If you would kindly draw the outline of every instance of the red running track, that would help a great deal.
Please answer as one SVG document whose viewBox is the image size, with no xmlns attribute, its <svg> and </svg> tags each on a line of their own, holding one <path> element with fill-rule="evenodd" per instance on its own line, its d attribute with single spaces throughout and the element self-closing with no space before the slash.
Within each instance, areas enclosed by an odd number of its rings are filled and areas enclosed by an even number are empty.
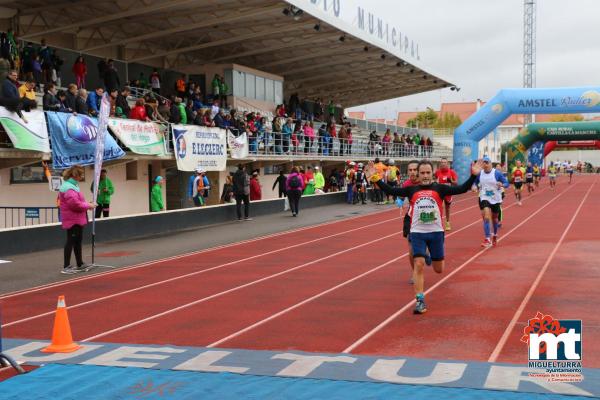
<svg viewBox="0 0 600 400">
<path fill-rule="evenodd" d="M 573 186 L 560 182 L 554 191 L 544 186 L 524 200 L 522 208 L 515 205 L 512 194 L 506 198 L 504 223 L 498 248 L 481 251 L 482 228 L 475 196 L 467 193 L 454 204 L 452 218 L 454 231 L 446 236 L 446 271 L 439 276 L 429 269 L 426 274 L 427 299 L 430 311 L 424 316 L 412 316 L 413 289 L 408 283 L 407 248 L 396 209 L 205 251 L 144 266 L 112 272 L 0 297 L 4 312 L 6 338 L 49 339 L 56 296 L 65 293 L 75 340 L 163 344 L 259 349 L 298 349 L 307 351 L 346 352 L 466 360 L 523 362 L 527 352 L 519 341 L 524 322 L 538 310 L 559 318 L 583 318 L 586 332 L 586 367 L 600 367 L 600 318 L 592 312 L 600 303 L 600 295 L 590 290 L 600 282 L 600 273 L 594 263 L 600 255 L 597 200 L 600 190 L 595 177 L 580 177 Z"/>
</svg>

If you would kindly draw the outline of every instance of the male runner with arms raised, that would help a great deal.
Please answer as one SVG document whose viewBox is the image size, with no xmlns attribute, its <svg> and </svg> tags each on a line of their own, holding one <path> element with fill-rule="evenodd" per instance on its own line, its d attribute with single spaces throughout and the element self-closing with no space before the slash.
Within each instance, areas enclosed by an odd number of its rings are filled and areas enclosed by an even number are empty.
<svg viewBox="0 0 600 400">
<path fill-rule="evenodd" d="M 443 272 L 444 264 L 444 241 L 445 235 L 442 223 L 443 213 L 442 203 L 445 196 L 461 194 L 467 192 L 483 168 L 480 160 L 472 166 L 470 178 L 460 186 L 451 186 L 434 183 L 433 166 L 430 161 L 421 161 L 418 165 L 419 185 L 402 188 L 393 188 L 386 184 L 371 161 L 365 171 L 366 176 L 373 182 L 377 183 L 386 194 L 409 198 L 411 209 L 411 227 L 410 238 L 414 261 L 414 272 L 416 300 L 414 314 L 424 314 L 427 310 L 424 298 L 424 269 L 427 250 L 429 250 L 432 260 L 434 270 L 438 273 Z"/>
</svg>

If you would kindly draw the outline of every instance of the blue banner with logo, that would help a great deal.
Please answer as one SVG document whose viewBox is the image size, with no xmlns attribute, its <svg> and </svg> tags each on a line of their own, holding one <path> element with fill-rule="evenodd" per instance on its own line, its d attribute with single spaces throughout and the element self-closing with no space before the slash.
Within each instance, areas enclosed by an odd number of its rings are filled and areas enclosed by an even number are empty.
<svg viewBox="0 0 600 400">
<path fill-rule="evenodd" d="M 63 113 L 47 112 L 48 128 L 51 137 L 53 169 L 65 169 L 77 164 L 80 165 L 93 165 L 95 160 L 96 139 L 98 132 L 98 120 L 84 115 L 75 115 L 67 113 Z M 111 135 L 106 135 L 104 141 L 104 161 L 114 160 L 122 157 L 126 154 L 117 144 Z"/>
</svg>

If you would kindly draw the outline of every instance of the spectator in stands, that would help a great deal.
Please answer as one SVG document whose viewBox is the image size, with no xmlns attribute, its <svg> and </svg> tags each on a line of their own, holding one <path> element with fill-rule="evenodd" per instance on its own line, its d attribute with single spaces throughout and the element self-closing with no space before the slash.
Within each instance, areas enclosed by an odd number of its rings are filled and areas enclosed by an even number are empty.
<svg viewBox="0 0 600 400">
<path fill-rule="evenodd" d="M 87 90 L 83 88 L 82 88 L 78 90 L 78 95 L 76 98 L 76 103 L 75 112 L 79 114 L 87 115 L 89 114 L 89 110 L 88 103 L 87 101 L 89 96 Z"/>
<path fill-rule="evenodd" d="M 334 155 L 333 152 L 333 140 L 337 137 L 335 120 L 333 119 L 328 123 L 328 127 L 327 130 L 329 135 L 328 146 L 328 154 L 332 156 Z"/>
<path fill-rule="evenodd" d="M 182 74 L 179 79 L 176 80 L 175 87 L 177 94 L 177 96 L 181 98 L 182 100 L 185 98 L 186 92 L 186 85 L 185 81 L 186 77 L 185 74 Z"/>
<path fill-rule="evenodd" d="M 77 109 L 76 102 L 78 89 L 76 84 L 69 84 L 67 90 L 65 94 L 66 98 L 65 99 L 65 106 L 70 109 L 73 111 L 71 112 L 76 112 L 76 107 Z"/>
<path fill-rule="evenodd" d="M 225 81 L 224 76 L 220 76 L 220 86 L 219 90 L 221 103 L 221 107 L 227 108 L 227 97 L 229 92 L 229 88 L 226 82 Z"/>
<path fill-rule="evenodd" d="M 53 64 L 52 59 L 52 52 L 50 48 L 46 44 L 46 40 L 42 38 L 41 42 L 41 46 L 38 53 L 40 60 L 42 71 L 43 80 L 44 84 L 53 82 L 52 75 Z"/>
<path fill-rule="evenodd" d="M 108 62 L 109 60 L 105 58 L 98 61 L 97 65 L 98 75 L 100 79 L 103 79 L 106 71 L 108 67 Z"/>
<path fill-rule="evenodd" d="M 181 124 L 188 124 L 188 117 L 186 109 L 186 105 L 183 103 L 183 99 L 178 97 L 179 101 L 177 104 L 179 111 L 181 119 Z M 189 121 L 190 123 L 193 121 Z"/>
<path fill-rule="evenodd" d="M 166 210 L 163 201 L 162 190 L 163 180 L 162 176 L 157 176 L 154 180 L 154 184 L 151 191 L 151 212 L 158 212 Z"/>
<path fill-rule="evenodd" d="M 286 109 L 284 104 L 281 104 L 276 107 L 276 115 L 283 118 L 287 117 L 286 113 Z"/>
<path fill-rule="evenodd" d="M 60 111 L 60 103 L 56 96 L 57 90 L 53 83 L 49 83 L 45 85 L 45 93 L 43 97 L 43 111 Z"/>
<path fill-rule="evenodd" d="M 147 115 L 145 106 L 145 102 L 143 98 L 140 98 L 136 100 L 136 102 L 134 108 L 130 110 L 129 118 L 146 122 L 150 120 Z"/>
<path fill-rule="evenodd" d="M 52 81 L 59 87 L 60 87 L 62 82 L 61 79 L 61 70 L 64 63 L 64 60 L 60 57 L 58 55 L 55 49 L 51 49 L 52 68 L 53 66 L 52 75 Z"/>
<path fill-rule="evenodd" d="M 335 106 L 332 99 L 330 101 L 327 107 L 328 113 L 329 118 L 335 117 L 335 110 L 336 112 Z"/>
<path fill-rule="evenodd" d="M 4 81 L 8 75 L 11 69 L 11 64 L 9 60 L 3 57 L 1 58 L 0 59 L 0 82 Z"/>
<path fill-rule="evenodd" d="M 340 144 L 340 153 L 339 155 L 343 157 L 344 153 L 348 154 L 347 146 L 348 134 L 347 130 L 347 126 L 345 124 L 343 125 L 342 125 L 338 133 L 338 136 Z"/>
<path fill-rule="evenodd" d="M 145 76 L 143 72 L 140 72 L 138 80 L 139 83 L 138 84 L 140 88 L 144 89 L 148 88 L 148 81 Z"/>
<path fill-rule="evenodd" d="M 194 93 L 192 97 L 193 105 L 193 110 L 197 112 L 198 111 L 203 108 L 205 108 L 205 106 L 202 101 L 201 94 L 201 93 L 196 92 L 198 93 Z"/>
<path fill-rule="evenodd" d="M 431 156 L 433 149 L 433 143 L 431 139 L 432 138 L 426 137 L 425 140 L 424 146 L 426 146 L 425 149 L 425 153 L 427 157 L 431 157 Z"/>
<path fill-rule="evenodd" d="M 422 156 L 421 139 L 418 133 L 417 134 L 413 136 L 412 140 L 413 144 L 415 147 L 415 156 Z"/>
<path fill-rule="evenodd" d="M 76 84 L 78 88 L 83 88 L 86 86 L 87 66 L 83 57 L 84 56 L 79 56 L 76 60 L 72 67 L 72 71 L 76 78 Z"/>
<path fill-rule="evenodd" d="M 297 119 L 302 119 L 300 104 L 300 101 L 297 93 L 293 93 L 290 97 L 288 104 L 289 108 L 289 112 L 292 114 L 291 117 Z"/>
<path fill-rule="evenodd" d="M 160 94 L 161 85 L 161 81 L 160 76 L 156 68 L 155 68 L 150 76 L 150 85 L 153 92 L 157 94 Z"/>
<path fill-rule="evenodd" d="M 32 43 L 28 42 L 23 49 L 21 55 L 21 69 L 23 73 L 24 80 L 30 80 L 35 81 L 33 71 L 33 62 L 36 56 L 36 53 Z"/>
<path fill-rule="evenodd" d="M 112 59 L 108 61 L 106 69 L 103 76 L 104 78 L 104 82 L 106 90 L 110 92 L 114 89 L 118 89 L 121 85 L 121 83 L 113 60 Z"/>
<path fill-rule="evenodd" d="M 34 58 L 34 59 L 32 63 L 33 67 L 33 76 L 35 80 L 37 87 L 39 87 L 41 81 L 42 83 L 42 70 L 41 61 L 39 55 Z"/>
<path fill-rule="evenodd" d="M 287 118 L 286 122 L 285 123 L 282 127 L 282 152 L 288 154 L 290 150 L 290 145 L 291 137 L 293 132 L 293 128 L 292 124 L 293 122 L 292 118 Z"/>
<path fill-rule="evenodd" d="M 324 152 L 327 147 L 326 138 L 328 134 L 327 130 L 327 126 L 325 124 L 321 124 L 321 125 L 318 131 L 318 154 L 324 154 Z"/>
<path fill-rule="evenodd" d="M 158 114 L 162 116 L 165 120 L 169 121 L 171 116 L 170 104 L 169 104 L 168 100 L 167 100 L 163 98 L 159 98 L 158 101 L 158 106 L 157 110 Z"/>
<path fill-rule="evenodd" d="M 19 98 L 26 98 L 33 101 L 36 101 L 35 86 L 35 82 L 27 80 L 24 85 L 22 85 L 18 87 Z"/>
<path fill-rule="evenodd" d="M 389 128 L 388 128 L 385 133 L 382 139 L 381 140 L 382 146 L 382 150 L 384 155 L 389 156 L 390 154 L 390 150 L 392 139 L 391 132 Z"/>
<path fill-rule="evenodd" d="M 100 103 L 104 93 L 104 89 L 102 87 L 98 87 L 96 90 L 88 94 L 87 100 L 87 104 L 88 112 L 90 116 L 98 116 L 100 107 Z"/>
<path fill-rule="evenodd" d="M 152 96 L 151 95 L 145 104 L 146 113 L 148 117 L 151 121 L 158 122 L 167 123 L 168 121 L 159 111 L 159 105 L 156 99 Z"/>
<path fill-rule="evenodd" d="M 311 102 L 306 99 L 303 99 L 301 105 L 302 112 L 305 114 L 307 120 L 312 122 L 314 119 L 314 103 Z"/>
<path fill-rule="evenodd" d="M 212 101 L 214 102 L 213 103 L 211 107 L 211 113 L 210 115 L 212 120 L 218 113 L 220 108 L 219 105 L 219 101 L 220 100 L 216 99 Z"/>
<path fill-rule="evenodd" d="M 262 190 L 261 185 L 259 179 L 259 175 L 257 171 L 254 171 L 250 180 L 250 200 L 252 201 L 261 200 L 262 198 Z"/>
<path fill-rule="evenodd" d="M 129 86 L 124 86 L 123 88 L 117 96 L 116 101 L 116 107 L 120 107 L 122 113 L 126 115 L 130 115 L 131 109 L 127 100 L 127 99 L 131 92 L 131 90 Z"/>
<path fill-rule="evenodd" d="M 235 197 L 236 203 L 236 210 L 238 221 L 242 221 L 241 205 L 243 201 L 244 204 L 244 212 L 245 220 L 250 220 L 249 213 L 249 204 L 250 186 L 249 177 L 247 173 L 243 164 L 239 164 L 237 170 L 234 174 L 233 179 L 233 189 Z"/>
<path fill-rule="evenodd" d="M 306 154 L 313 151 L 312 150 L 315 138 L 315 133 L 312 121 L 307 121 L 304 126 L 303 131 L 304 129 L 304 153 Z"/>
<path fill-rule="evenodd" d="M 347 151 L 348 153 L 346 154 L 351 154 L 352 152 L 352 146 L 353 142 L 352 129 L 350 123 L 346 123 L 347 127 Z"/>
<path fill-rule="evenodd" d="M 87 222 L 87 211 L 95 208 L 96 204 L 91 202 L 87 203 L 80 190 L 79 183 L 84 180 L 84 168 L 78 165 L 66 169 L 63 173 L 64 183 L 60 186 L 59 194 L 60 210 L 62 229 L 66 230 L 67 238 L 64 249 L 64 261 L 62 273 L 69 274 L 75 273 L 86 268 L 82 258 L 82 247 L 83 229 Z M 77 267 L 71 266 L 71 253 L 74 252 L 76 260 Z"/>
<path fill-rule="evenodd" d="M 63 90 L 58 90 L 60 91 L 57 91 L 56 97 L 59 103 L 59 107 L 58 112 L 73 113 L 74 109 L 70 107 L 68 103 L 67 102 L 67 94 L 68 93 Z"/>
<path fill-rule="evenodd" d="M 302 128 L 302 120 L 296 120 L 294 124 L 294 130 L 292 134 L 291 139 L 294 154 L 298 154 L 300 150 L 300 146 L 304 147 L 304 136 Z"/>
<path fill-rule="evenodd" d="M 218 114 L 215 117 L 213 121 L 214 126 L 225 129 L 226 127 L 226 123 L 224 111 L 223 109 L 220 109 Z"/>
<path fill-rule="evenodd" d="M 215 74 L 211 83 L 211 84 L 213 99 L 214 100 L 220 101 L 220 93 L 221 85 L 220 76 L 217 74 Z"/>
<path fill-rule="evenodd" d="M 299 202 L 303 191 L 305 187 L 304 180 L 300 174 L 298 167 L 294 166 L 291 173 L 287 178 L 286 183 L 286 191 L 289 203 L 293 218 L 297 216 L 299 212 Z"/>
<path fill-rule="evenodd" d="M 112 117 L 116 117 L 116 110 L 117 112 L 116 102 L 119 92 L 117 88 L 114 88 L 108 92 L 108 98 L 110 103 L 110 107 L 109 116 Z M 119 106 L 119 111 L 120 109 L 119 115 L 123 115 L 122 111 Z"/>
<path fill-rule="evenodd" d="M 203 112 L 205 113 L 199 113 L 200 119 L 198 125 L 208 127 L 214 127 L 216 126 L 215 122 L 211 117 L 211 111 L 207 109 Z"/>
<path fill-rule="evenodd" d="M 181 99 L 177 97 L 175 97 L 170 108 L 170 115 L 169 122 L 173 124 L 178 124 L 182 123 L 182 118 L 179 105 L 181 103 Z"/>
<path fill-rule="evenodd" d="M 258 149 L 257 136 L 257 135 L 251 128 L 250 123 L 244 123 L 244 132 L 245 132 L 248 139 L 249 152 L 253 154 L 256 154 Z"/>
<path fill-rule="evenodd" d="M 315 105 L 315 118 L 320 121 L 324 121 L 324 117 L 323 119 L 324 113 L 324 106 L 323 102 L 321 98 L 318 98 Z"/>
<path fill-rule="evenodd" d="M 379 136 L 377 135 L 376 131 L 373 131 L 370 133 L 368 146 L 369 150 L 369 156 L 376 155 L 379 153 L 378 148 L 380 140 Z"/>
</svg>

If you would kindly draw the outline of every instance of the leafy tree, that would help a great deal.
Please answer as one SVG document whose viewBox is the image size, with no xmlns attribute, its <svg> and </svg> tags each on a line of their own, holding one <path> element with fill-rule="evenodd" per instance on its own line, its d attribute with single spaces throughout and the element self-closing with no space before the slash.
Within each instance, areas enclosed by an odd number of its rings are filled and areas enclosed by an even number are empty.
<svg viewBox="0 0 600 400">
<path fill-rule="evenodd" d="M 408 127 L 419 128 L 433 128 L 438 118 L 438 114 L 431 108 L 427 108 L 427 111 L 419 112 L 416 117 L 408 120 L 407 125 Z"/>
<path fill-rule="evenodd" d="M 438 117 L 433 126 L 434 128 L 443 129 L 450 129 L 452 130 L 458 127 L 462 122 L 459 116 L 453 113 L 446 113 Z"/>
<path fill-rule="evenodd" d="M 577 121 L 581 121 L 585 118 L 580 114 L 556 114 L 551 117 L 550 121 L 553 122 L 568 122 Z"/>
</svg>

